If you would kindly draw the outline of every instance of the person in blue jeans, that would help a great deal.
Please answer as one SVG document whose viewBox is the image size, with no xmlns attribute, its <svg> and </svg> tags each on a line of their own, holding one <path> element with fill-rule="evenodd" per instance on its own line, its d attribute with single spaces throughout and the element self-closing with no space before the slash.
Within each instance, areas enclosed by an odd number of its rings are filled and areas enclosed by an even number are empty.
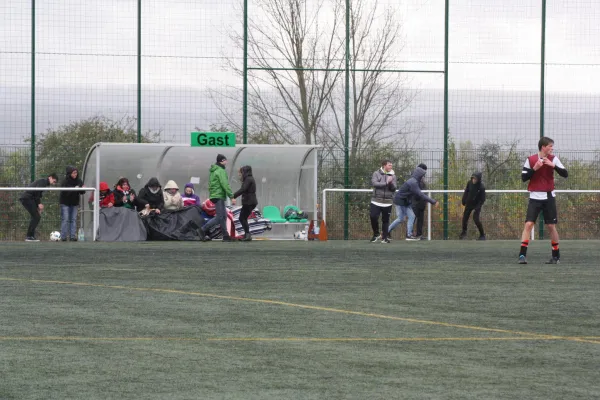
<svg viewBox="0 0 600 400">
<path fill-rule="evenodd" d="M 66 241 L 69 237 L 71 241 L 77 241 L 77 216 L 80 199 L 80 195 L 85 194 L 85 191 L 78 192 L 76 191 L 60 191 L 59 201 L 61 214 L 61 241 Z M 72 166 L 67 166 L 65 179 L 60 184 L 61 187 L 76 188 L 83 187 L 83 183 L 78 174 L 78 170 Z"/>
<path fill-rule="evenodd" d="M 406 240 L 419 240 L 419 238 L 413 236 L 413 227 L 415 219 L 415 215 L 412 209 L 412 204 L 413 199 L 422 199 L 436 206 L 437 201 L 424 194 L 420 188 L 420 183 L 425 176 L 427 167 L 423 164 L 420 164 L 413 172 L 411 178 L 404 182 L 400 188 L 395 194 L 393 202 L 396 208 L 397 219 L 392 222 L 389 228 L 390 234 L 403 220 L 406 215 L 408 218 L 406 234 Z"/>
</svg>

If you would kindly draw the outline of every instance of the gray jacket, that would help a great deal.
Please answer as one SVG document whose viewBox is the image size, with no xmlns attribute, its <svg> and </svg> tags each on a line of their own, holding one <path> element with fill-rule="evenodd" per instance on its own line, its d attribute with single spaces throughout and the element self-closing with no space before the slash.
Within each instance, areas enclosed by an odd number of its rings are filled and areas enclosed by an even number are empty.
<svg viewBox="0 0 600 400">
<path fill-rule="evenodd" d="M 394 197 L 393 202 L 396 205 L 408 206 L 413 199 L 422 199 L 434 205 L 437 201 L 426 195 L 421 191 L 420 184 L 426 173 L 424 169 L 417 167 L 413 172 L 411 178 L 404 182 Z"/>
<path fill-rule="evenodd" d="M 373 187 L 373 192 L 372 201 L 379 203 L 388 204 L 391 206 L 393 202 L 394 193 L 397 188 L 397 183 L 396 176 L 392 173 L 386 174 L 381 168 L 373 173 L 371 182 Z M 392 176 L 392 182 L 388 184 L 387 179 L 388 176 Z"/>
</svg>

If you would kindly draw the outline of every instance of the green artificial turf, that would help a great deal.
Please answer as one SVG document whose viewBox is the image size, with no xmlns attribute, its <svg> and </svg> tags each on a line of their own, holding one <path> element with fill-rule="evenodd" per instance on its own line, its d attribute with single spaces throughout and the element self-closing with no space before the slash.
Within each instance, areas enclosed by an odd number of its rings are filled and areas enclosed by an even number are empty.
<svg viewBox="0 0 600 400">
<path fill-rule="evenodd" d="M 326 243 L 310 242 L 257 241 L 250 243 L 0 243 L 0 399 L 421 399 L 425 398 L 568 399 L 600 398 L 600 243 L 596 241 L 561 241 L 562 265 L 543 265 L 551 255 L 548 241 L 535 241 L 530 245 L 527 266 L 517 265 L 518 241 L 453 241 L 376 243 L 331 241 Z"/>
</svg>

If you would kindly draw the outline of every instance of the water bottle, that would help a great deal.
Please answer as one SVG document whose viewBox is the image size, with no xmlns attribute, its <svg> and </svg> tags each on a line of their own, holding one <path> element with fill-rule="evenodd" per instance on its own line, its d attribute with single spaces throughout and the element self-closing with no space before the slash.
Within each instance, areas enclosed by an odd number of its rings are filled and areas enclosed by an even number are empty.
<svg viewBox="0 0 600 400">
<path fill-rule="evenodd" d="M 84 231 L 83 228 L 79 228 L 78 235 L 78 241 L 84 241 L 85 239 Z"/>
</svg>

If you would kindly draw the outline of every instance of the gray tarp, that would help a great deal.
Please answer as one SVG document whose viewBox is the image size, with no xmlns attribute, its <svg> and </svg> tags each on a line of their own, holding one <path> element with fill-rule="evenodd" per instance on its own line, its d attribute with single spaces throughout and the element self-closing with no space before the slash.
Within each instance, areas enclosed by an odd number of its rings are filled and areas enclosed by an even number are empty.
<svg viewBox="0 0 600 400">
<path fill-rule="evenodd" d="M 99 212 L 99 228 L 98 241 L 109 242 L 147 241 L 147 231 L 143 222 L 136 211 L 122 207 L 113 207 L 111 208 L 102 208 Z"/>
</svg>

